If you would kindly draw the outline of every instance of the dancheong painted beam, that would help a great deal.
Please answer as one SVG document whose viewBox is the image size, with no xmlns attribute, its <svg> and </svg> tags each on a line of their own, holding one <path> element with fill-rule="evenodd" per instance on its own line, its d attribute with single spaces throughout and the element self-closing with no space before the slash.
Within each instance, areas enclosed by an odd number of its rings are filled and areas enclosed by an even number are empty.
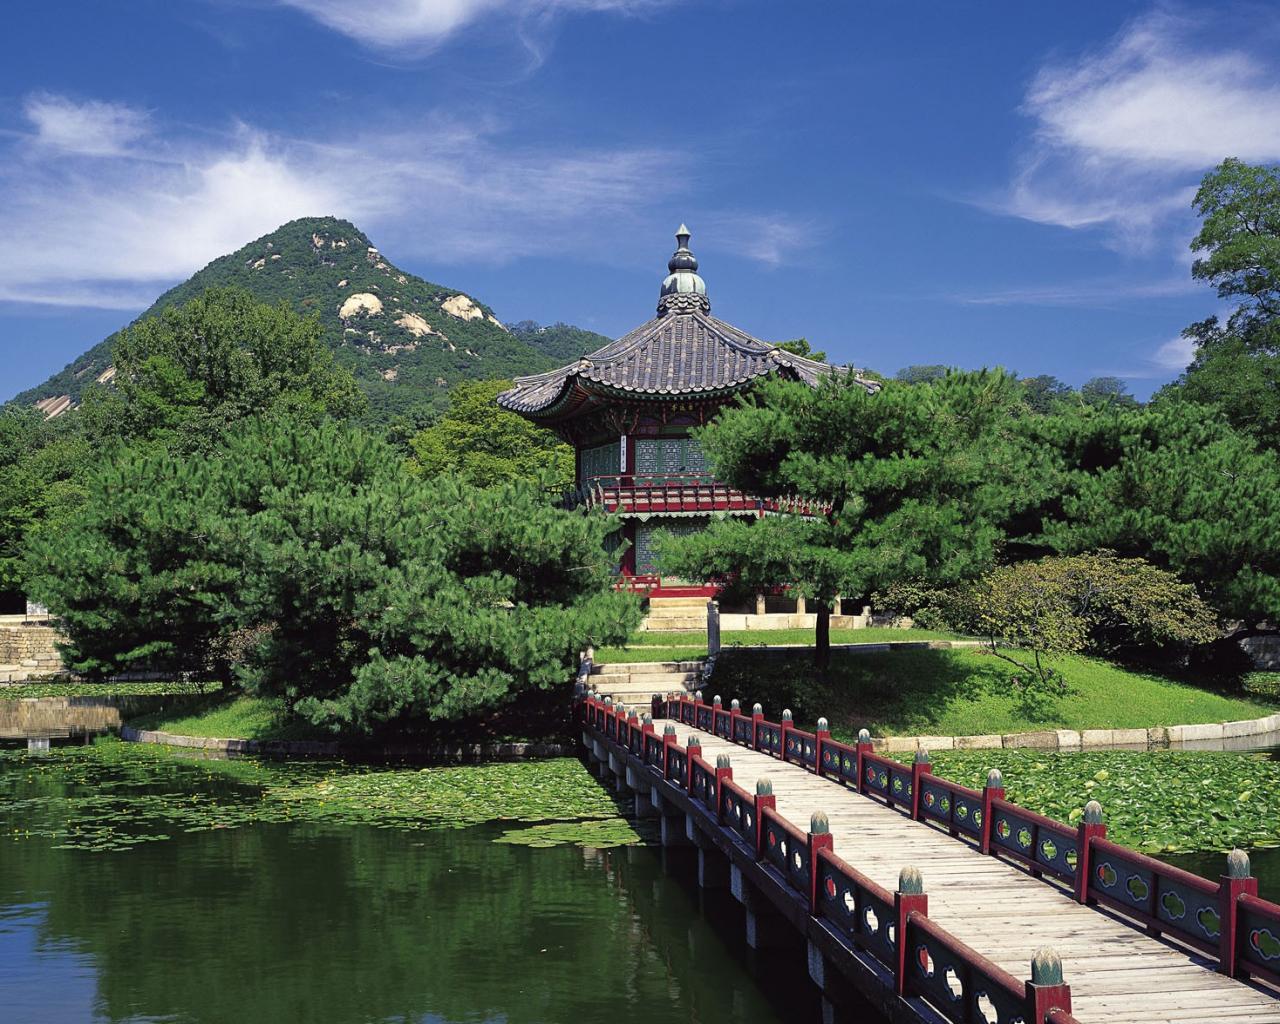
<svg viewBox="0 0 1280 1024">
<path fill-rule="evenodd" d="M 1246 857 L 1236 853 L 1217 882 L 1184 872 L 1107 840 L 1100 809 L 1092 804 L 1077 828 L 1045 818 L 1007 801 L 997 772 L 979 792 L 933 775 L 926 754 L 909 766 L 875 754 L 868 743 L 839 744 L 824 730 L 796 730 L 786 712 L 778 723 L 738 708 L 673 696 L 656 699 L 644 716 L 588 695 L 578 703 L 587 752 L 636 793 L 637 811 L 662 814 L 663 841 L 697 845 L 700 879 L 710 883 L 726 874 L 746 910 L 748 943 L 760 948 L 784 932 L 807 939 L 811 975 L 834 1005 L 853 988 L 892 1020 L 1000 1024 L 1071 1024 L 1075 1021 L 1280 1024 L 1280 906 L 1258 898 Z"/>
</svg>

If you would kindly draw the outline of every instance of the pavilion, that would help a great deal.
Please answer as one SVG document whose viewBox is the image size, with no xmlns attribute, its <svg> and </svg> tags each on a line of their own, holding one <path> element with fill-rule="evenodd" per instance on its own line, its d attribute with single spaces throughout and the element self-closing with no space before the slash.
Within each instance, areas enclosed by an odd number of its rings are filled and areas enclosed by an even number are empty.
<svg viewBox="0 0 1280 1024">
<path fill-rule="evenodd" d="M 619 515 L 628 544 L 619 568 L 624 581 L 656 598 L 715 593 L 715 588 L 693 587 L 662 577 L 653 539 L 659 530 L 681 532 L 702 529 L 712 517 L 735 516 L 757 517 L 776 512 L 818 514 L 827 511 L 801 501 L 765 500 L 745 494 L 716 479 L 690 429 L 706 424 L 720 408 L 760 380 L 774 375 L 816 387 L 825 375 L 848 372 L 871 392 L 880 386 L 851 368 L 839 368 L 797 355 L 763 341 L 711 315 L 711 303 L 695 257 L 689 248 L 690 231 L 682 225 L 661 287 L 656 316 L 615 341 L 556 370 L 519 379 L 497 399 L 501 406 L 555 431 L 576 449 L 576 503 Z"/>
</svg>

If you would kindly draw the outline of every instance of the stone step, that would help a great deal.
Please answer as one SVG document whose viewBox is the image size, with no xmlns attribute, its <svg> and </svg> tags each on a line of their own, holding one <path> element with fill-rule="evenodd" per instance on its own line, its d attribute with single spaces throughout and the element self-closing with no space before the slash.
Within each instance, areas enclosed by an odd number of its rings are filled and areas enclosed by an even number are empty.
<svg viewBox="0 0 1280 1024">
<path fill-rule="evenodd" d="M 20 660 L 20 666 L 26 668 L 32 668 L 39 667 L 40 662 L 34 658 L 28 658 Z"/>
<path fill-rule="evenodd" d="M 688 673 L 673 673 L 630 675 L 621 673 L 608 673 L 590 676 L 590 684 L 602 689 L 608 686 L 631 686 L 648 689 L 652 692 L 657 692 L 663 689 L 697 683 L 701 677 L 699 673 L 690 672 Z"/>
<path fill-rule="evenodd" d="M 643 632 L 705 632 L 707 623 L 705 617 L 673 617 L 651 618 L 645 620 L 640 627 Z"/>
<path fill-rule="evenodd" d="M 697 608 L 704 611 L 708 602 L 708 598 L 702 597 L 668 597 L 666 598 L 651 598 L 649 604 L 650 612 L 654 611 L 675 608 Z"/>
<path fill-rule="evenodd" d="M 598 686 L 597 693 L 602 697 L 611 697 L 616 701 L 620 700 L 629 705 L 648 706 L 654 693 L 664 695 L 669 692 L 685 692 L 691 694 L 697 689 L 698 684 L 692 682 L 682 686 L 666 686 L 658 688 L 647 688 L 632 686 L 618 686 L 614 687 Z"/>
<path fill-rule="evenodd" d="M 592 674 L 608 673 L 615 674 L 624 673 L 636 675 L 651 673 L 697 672 L 701 670 L 702 662 L 692 660 L 675 662 L 648 662 L 593 664 L 592 669 Z"/>
</svg>

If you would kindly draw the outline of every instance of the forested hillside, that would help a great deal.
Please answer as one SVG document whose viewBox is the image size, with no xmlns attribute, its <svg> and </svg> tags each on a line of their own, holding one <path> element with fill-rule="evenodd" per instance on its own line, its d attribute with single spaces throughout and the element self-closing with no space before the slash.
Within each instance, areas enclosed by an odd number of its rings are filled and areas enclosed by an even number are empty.
<svg viewBox="0 0 1280 1024">
<path fill-rule="evenodd" d="M 432 283 L 398 269 L 350 222 L 329 217 L 297 219 L 213 262 L 183 283 L 164 293 L 142 317 L 185 303 L 210 287 L 239 286 L 266 303 L 287 302 L 295 311 L 320 317 L 323 343 L 334 351 L 337 363 L 350 369 L 369 399 L 368 422 L 381 425 L 401 416 L 418 417 L 444 408 L 448 387 L 459 380 L 503 378 L 540 371 L 599 347 L 608 339 L 564 324 L 543 328 L 526 320 L 518 333 L 506 330 L 488 306 L 457 289 Z M 18 395 L 15 401 L 26 405 L 47 397 L 66 395 L 78 403 L 87 387 L 110 380 L 113 348 L 118 332 L 92 348 L 42 385 Z"/>
</svg>

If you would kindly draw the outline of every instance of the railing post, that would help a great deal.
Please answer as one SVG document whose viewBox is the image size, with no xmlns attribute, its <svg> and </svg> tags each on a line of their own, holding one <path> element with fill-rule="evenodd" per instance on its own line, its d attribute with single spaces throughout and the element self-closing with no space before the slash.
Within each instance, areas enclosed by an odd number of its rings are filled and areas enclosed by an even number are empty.
<svg viewBox="0 0 1280 1024">
<path fill-rule="evenodd" d="M 729 754 L 718 754 L 716 759 L 715 778 L 715 800 L 717 823 L 724 824 L 723 803 L 724 781 L 732 779 L 733 775 Z"/>
<path fill-rule="evenodd" d="M 856 788 L 859 793 L 865 793 L 864 762 L 864 756 L 872 751 L 873 747 L 868 729 L 862 728 L 859 732 L 855 747 L 856 777 Z"/>
<path fill-rule="evenodd" d="M 685 786 L 686 790 L 689 794 L 693 794 L 693 783 L 694 761 L 694 757 L 701 757 L 702 749 L 697 737 L 690 739 L 686 746 L 686 771 Z"/>
<path fill-rule="evenodd" d="M 694 696 L 692 722 L 690 723 L 695 729 L 698 728 L 699 716 L 699 708 L 704 706 L 703 695 L 703 690 L 696 690 Z"/>
<path fill-rule="evenodd" d="M 666 717 L 665 703 L 661 694 L 654 693 L 651 698 L 651 714 L 654 719 L 658 719 Z"/>
<path fill-rule="evenodd" d="M 1238 849 L 1233 849 L 1227 858 L 1227 873 L 1221 877 L 1219 892 L 1220 904 L 1219 971 L 1231 977 L 1242 976 L 1246 973 L 1238 969 L 1238 900 L 1241 895 L 1257 895 L 1257 879 L 1251 876 L 1251 868 L 1248 854 Z"/>
<path fill-rule="evenodd" d="M 1048 1014 L 1055 1010 L 1071 1014 L 1070 986 L 1064 983 L 1061 959 L 1054 949 L 1046 947 L 1035 952 L 1031 966 L 1031 978 L 1026 984 L 1026 1017 L 1029 1024 L 1044 1024 Z"/>
<path fill-rule="evenodd" d="M 716 730 L 717 716 L 723 709 L 722 699 L 720 695 L 715 695 L 713 698 L 711 719 L 710 720 L 710 731 L 713 736 L 717 735 Z"/>
<path fill-rule="evenodd" d="M 932 773 L 929 751 L 919 748 L 915 753 L 912 766 L 912 785 L 911 816 L 913 820 L 920 820 L 920 797 L 922 777 Z"/>
<path fill-rule="evenodd" d="M 823 777 L 823 747 L 824 741 L 830 741 L 829 721 L 824 717 L 820 717 L 817 722 L 817 726 L 815 730 L 815 770 L 818 777 Z"/>
<path fill-rule="evenodd" d="M 761 703 L 754 703 L 752 713 L 752 725 L 751 748 L 758 751 L 758 732 L 760 724 L 763 720 L 763 711 Z"/>
<path fill-rule="evenodd" d="M 1095 839 L 1106 839 L 1107 829 L 1103 817 L 1103 809 L 1098 801 L 1090 800 L 1085 805 L 1082 819 L 1078 827 L 1077 851 L 1077 867 L 1075 883 L 1075 894 L 1078 903 L 1087 905 L 1089 901 L 1088 892 L 1092 871 L 1091 843 Z"/>
<path fill-rule="evenodd" d="M 787 752 L 788 732 L 794 728 L 793 719 L 793 715 L 790 709 L 784 709 L 782 713 L 780 724 L 780 745 L 779 756 L 784 762 L 788 761 Z"/>
<path fill-rule="evenodd" d="M 924 889 L 922 875 L 918 869 L 908 866 L 901 870 L 897 889 L 894 894 L 895 926 L 895 947 L 896 951 L 894 977 L 896 995 L 905 995 L 908 963 L 910 952 L 907 936 L 908 916 L 915 911 L 926 917 L 928 902 Z"/>
<path fill-rule="evenodd" d="M 641 720 L 634 708 L 629 710 L 627 721 L 627 736 L 625 745 L 625 753 L 630 754 L 631 750 L 633 735 L 641 726 Z"/>
<path fill-rule="evenodd" d="M 773 793 L 772 783 L 768 776 L 761 776 L 756 782 L 755 812 L 756 818 L 755 857 L 757 861 L 763 860 L 765 853 L 765 847 L 763 813 L 766 808 L 776 810 L 776 798 Z"/>
<path fill-rule="evenodd" d="M 983 791 L 983 805 L 982 809 L 983 819 L 981 825 L 981 853 L 990 854 L 992 846 L 991 839 L 993 825 L 993 803 L 997 800 L 1003 800 L 1006 795 L 1001 772 L 997 769 L 991 769 L 988 774 L 987 781 Z"/>
<path fill-rule="evenodd" d="M 663 741 L 664 745 L 663 754 L 663 780 L 670 780 L 671 774 L 670 753 L 672 748 L 678 745 L 675 724 L 668 722 L 664 727 Z"/>
<path fill-rule="evenodd" d="M 733 743 L 738 743 L 736 726 L 738 719 L 742 717 L 741 711 L 741 707 L 739 699 L 735 698 L 731 700 L 730 709 L 729 740 Z"/>
<path fill-rule="evenodd" d="M 819 874 L 818 851 L 833 849 L 833 837 L 830 833 L 828 817 L 823 811 L 816 811 L 811 816 L 808 839 L 810 875 L 809 894 L 809 912 L 811 916 L 817 917 L 820 895 L 818 882 Z"/>
</svg>

